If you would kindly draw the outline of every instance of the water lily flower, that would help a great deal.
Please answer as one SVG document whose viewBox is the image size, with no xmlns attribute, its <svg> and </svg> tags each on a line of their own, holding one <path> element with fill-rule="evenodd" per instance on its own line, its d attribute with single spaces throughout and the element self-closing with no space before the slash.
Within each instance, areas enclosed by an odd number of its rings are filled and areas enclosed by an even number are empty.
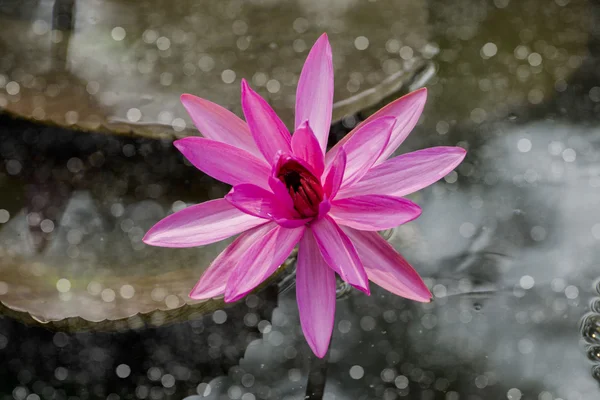
<svg viewBox="0 0 600 400">
<path fill-rule="evenodd" d="M 213 262 L 190 293 L 190 298 L 203 300 L 223 295 L 225 302 L 234 302 L 244 297 L 275 272 L 298 244 L 296 287 L 301 325 L 309 346 L 318 357 L 323 357 L 327 351 L 333 329 L 336 297 L 336 274 L 353 287 L 369 295 L 369 281 L 399 296 L 422 302 L 430 301 L 431 294 L 415 270 L 377 231 L 389 229 L 413 220 L 421 214 L 421 207 L 402 197 L 434 183 L 453 170 L 464 158 L 465 150 L 458 147 L 433 147 L 388 159 L 416 125 L 426 101 L 427 89 L 419 89 L 391 103 L 360 124 L 326 153 L 333 103 L 333 70 L 330 44 L 325 33 L 316 42 L 309 54 L 300 76 L 296 95 L 295 126 L 293 136 L 267 102 L 242 79 L 241 100 L 246 123 L 229 111 L 209 101 L 187 94 L 182 95 L 181 100 L 203 137 L 186 137 L 173 143 L 193 165 L 211 177 L 234 186 L 225 197 L 191 206 L 166 217 L 149 230 L 143 239 L 146 244 L 167 247 L 185 247 L 200 246 L 219 241 L 241 233 Z"/>
</svg>

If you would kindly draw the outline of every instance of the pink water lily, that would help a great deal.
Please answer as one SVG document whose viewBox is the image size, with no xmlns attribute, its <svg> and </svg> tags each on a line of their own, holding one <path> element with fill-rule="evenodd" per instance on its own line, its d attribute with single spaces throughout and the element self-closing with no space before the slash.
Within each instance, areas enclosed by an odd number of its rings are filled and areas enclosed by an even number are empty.
<svg viewBox="0 0 600 400">
<path fill-rule="evenodd" d="M 206 245 L 241 233 L 213 262 L 190 293 L 192 299 L 207 299 L 222 295 L 227 303 L 239 300 L 273 274 L 299 244 L 296 286 L 301 325 L 308 343 L 317 357 L 323 357 L 327 351 L 333 329 L 336 294 L 336 273 L 347 283 L 369 295 L 369 280 L 397 295 L 423 302 L 431 300 L 430 292 L 414 269 L 377 232 L 411 221 L 421 215 L 421 207 L 402 197 L 432 184 L 453 170 L 464 158 L 465 150 L 458 147 L 433 147 L 388 159 L 416 125 L 426 101 L 426 89 L 417 90 L 384 107 L 359 125 L 326 154 L 326 149 L 331 120 L 334 87 L 331 49 L 325 33 L 316 42 L 309 54 L 299 79 L 296 98 L 295 130 L 293 136 L 267 102 L 242 80 L 242 106 L 246 123 L 227 110 L 206 100 L 186 94 L 180 99 L 204 137 L 189 137 L 175 141 L 175 145 L 194 166 L 210 176 L 234 187 L 225 197 L 188 207 L 165 218 L 149 230 L 144 239 L 146 244 L 168 247 L 188 247 Z"/>
</svg>

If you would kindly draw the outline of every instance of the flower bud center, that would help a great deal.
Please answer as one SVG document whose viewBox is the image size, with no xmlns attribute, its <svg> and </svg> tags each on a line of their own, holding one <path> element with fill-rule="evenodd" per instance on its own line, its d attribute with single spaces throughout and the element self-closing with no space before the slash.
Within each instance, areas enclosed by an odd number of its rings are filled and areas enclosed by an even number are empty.
<svg viewBox="0 0 600 400">
<path fill-rule="evenodd" d="M 284 183 L 293 201 L 294 207 L 303 218 L 308 218 L 316 216 L 319 210 L 319 205 L 323 199 L 323 189 L 319 180 L 307 169 L 295 160 L 288 160 L 279 167 L 277 175 L 280 181 Z"/>
</svg>

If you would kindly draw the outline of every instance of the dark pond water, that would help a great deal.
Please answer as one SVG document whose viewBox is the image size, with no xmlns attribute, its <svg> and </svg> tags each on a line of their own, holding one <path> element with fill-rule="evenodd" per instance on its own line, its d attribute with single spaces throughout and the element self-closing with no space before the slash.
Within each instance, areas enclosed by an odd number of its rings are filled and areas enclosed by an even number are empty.
<svg viewBox="0 0 600 400">
<path fill-rule="evenodd" d="M 203 21 L 231 20 L 226 27 L 210 28 L 202 54 L 214 57 L 219 87 L 227 84 L 226 68 L 235 72 L 234 82 L 256 73 L 233 59 L 216 55 L 231 39 L 218 43 L 214 37 L 256 37 L 257 43 L 270 43 L 256 9 L 273 11 L 273 24 L 281 23 L 280 46 L 300 46 L 295 40 L 311 41 L 322 29 L 338 33 L 339 55 L 368 51 L 363 69 L 341 62 L 335 67 L 341 82 L 335 97 L 340 102 L 369 87 L 377 94 L 364 103 L 354 103 L 332 129 L 332 141 L 338 140 L 382 98 L 387 100 L 424 84 L 429 90 L 429 100 L 419 125 L 401 148 L 403 152 L 436 145 L 461 145 L 469 150 L 465 163 L 443 180 L 411 197 L 425 210 L 420 219 L 384 234 L 426 279 L 435 299 L 428 305 L 402 299 L 373 286 L 370 298 L 352 290 L 339 294 L 332 346 L 325 361 L 315 359 L 301 334 L 290 266 L 263 289 L 229 308 L 218 301 L 191 303 L 185 296 L 205 267 L 226 243 L 195 249 L 172 250 L 146 247 L 140 242 L 144 231 L 164 215 L 192 203 L 222 196 L 228 189 L 189 166 L 166 139 L 151 139 L 141 126 L 152 125 L 151 136 L 172 136 L 178 108 L 166 100 L 128 103 L 127 96 L 98 108 L 97 121 L 112 121 L 135 107 L 142 114 L 130 137 L 80 132 L 42 124 L 78 125 L 90 108 L 67 95 L 51 103 L 58 116 L 77 112 L 77 122 L 52 117 L 37 91 L 48 92 L 22 79 L 43 75 L 28 65 L 32 47 L 15 48 L 15 41 L 45 35 L 44 15 L 52 16 L 52 3 L 27 1 L 29 8 L 16 1 L 2 2 L 1 44 L 11 53 L 0 57 L 0 102 L 13 114 L 0 116 L 0 313 L 0 396 L 4 399 L 185 399 L 311 399 L 590 400 L 600 397 L 600 28 L 600 5 L 594 0 L 516 0 L 396 2 L 388 18 L 378 19 L 389 3 L 380 1 L 293 1 L 288 15 L 279 10 L 289 2 L 277 1 L 226 2 L 193 12 Z M 92 63 L 84 51 L 93 32 L 109 32 L 113 41 L 97 44 L 98 59 L 126 52 L 123 43 L 146 55 L 147 24 L 176 47 L 171 57 L 160 52 L 155 73 L 170 72 L 175 86 L 155 84 L 134 72 L 130 85 L 149 96 L 175 96 L 189 77 L 176 68 L 184 56 L 172 28 L 158 28 L 185 15 L 183 10 L 154 12 L 147 7 L 167 7 L 168 2 L 139 2 L 143 16 L 114 15 L 128 2 L 110 1 L 98 17 L 100 29 L 77 36 L 76 29 L 70 52 Z M 211 85 L 211 71 L 198 72 L 197 94 L 207 92 L 235 110 L 237 98 Z M 285 96 L 285 72 L 297 73 L 298 65 L 283 63 L 283 72 L 264 65 L 265 92 L 273 95 L 266 82 L 274 78 Z M 380 84 L 401 65 L 406 71 L 391 95 Z M 413 10 L 412 24 L 394 25 L 394 12 Z M 78 9 L 91 12 L 101 5 L 93 0 L 77 2 Z M 99 71 L 94 81 L 118 86 Z M 91 78 L 71 68 L 86 87 Z M 161 110 L 170 113 L 168 118 L 152 120 Z M 360 80 L 374 70 L 379 79 Z M 298 47 L 301 61 L 307 50 Z"/>
</svg>

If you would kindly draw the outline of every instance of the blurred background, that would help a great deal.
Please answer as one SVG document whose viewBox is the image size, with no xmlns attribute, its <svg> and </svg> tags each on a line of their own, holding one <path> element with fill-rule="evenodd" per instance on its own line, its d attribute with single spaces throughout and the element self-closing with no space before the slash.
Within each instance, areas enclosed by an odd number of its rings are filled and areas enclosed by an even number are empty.
<svg viewBox="0 0 600 400">
<path fill-rule="evenodd" d="M 1 0 L 0 5 L 0 384 L 0 400 L 81 399 L 262 399 L 583 400 L 599 398 L 600 362 L 600 3 L 596 0 L 137 0 Z M 434 294 L 434 302 L 420 305 L 372 286 L 372 296 L 340 288 L 332 346 L 325 361 L 315 359 L 301 334 L 291 272 L 294 262 L 259 291 L 236 304 L 227 306 L 219 299 L 194 303 L 186 295 L 226 242 L 193 249 L 152 248 L 140 242 L 146 230 L 166 215 L 195 203 L 223 196 L 229 188 L 196 170 L 171 145 L 175 138 L 198 134 L 178 100 L 185 91 L 221 104 L 240 115 L 240 82 L 245 77 L 291 127 L 296 84 L 309 48 L 321 33 L 328 32 L 333 50 L 335 77 L 334 121 L 330 137 L 330 146 L 379 107 L 412 90 L 426 86 L 430 95 L 420 122 L 399 152 L 439 145 L 461 146 L 469 150 L 466 160 L 443 180 L 411 197 L 425 210 L 418 220 L 382 234 L 416 267 Z"/>
</svg>

